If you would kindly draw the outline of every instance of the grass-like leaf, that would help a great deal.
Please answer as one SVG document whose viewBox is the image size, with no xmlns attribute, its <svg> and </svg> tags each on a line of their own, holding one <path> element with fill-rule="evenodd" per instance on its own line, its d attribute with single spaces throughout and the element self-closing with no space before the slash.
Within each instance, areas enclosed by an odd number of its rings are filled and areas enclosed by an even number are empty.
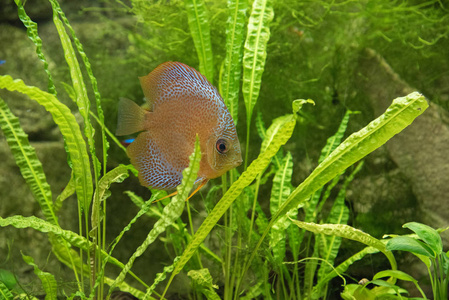
<svg viewBox="0 0 449 300">
<path fill-rule="evenodd" d="M 53 80 L 52 76 L 48 67 L 48 63 L 42 50 L 42 41 L 38 34 L 38 30 L 37 23 L 33 22 L 30 18 L 26 13 L 23 5 L 21 0 L 14 0 L 18 8 L 18 15 L 20 19 L 24 25 L 27 29 L 27 34 L 28 36 L 36 46 L 36 53 L 39 59 L 43 62 L 44 68 L 48 78 L 48 91 L 52 94 L 56 96 L 57 94 L 55 86 Z"/>
<path fill-rule="evenodd" d="M 327 223 L 336 224 L 347 224 L 349 217 L 349 208 L 345 205 L 346 191 L 348 186 L 353 180 L 356 174 L 361 170 L 363 163 L 360 163 L 347 178 L 345 178 L 344 182 L 340 189 L 329 214 L 327 219 Z M 334 235 L 330 236 L 323 236 L 321 239 L 322 244 L 321 249 L 321 256 L 325 261 L 321 262 L 317 278 L 318 282 L 330 272 L 337 256 L 339 251 L 342 239 L 341 237 Z"/>
<path fill-rule="evenodd" d="M 185 4 L 188 17 L 188 22 L 190 30 L 199 59 L 199 70 L 213 85 L 213 57 L 210 36 L 210 28 L 205 4 L 203 0 L 185 0 Z"/>
<path fill-rule="evenodd" d="M 75 45 L 83 61 L 88 75 L 90 79 L 96 102 L 96 110 L 98 117 L 99 122 L 102 130 L 102 140 L 103 148 L 102 146 L 103 158 L 103 173 L 106 174 L 106 168 L 107 152 L 109 148 L 109 143 L 106 138 L 104 123 L 104 115 L 101 103 L 101 96 L 98 87 L 96 78 L 94 75 L 88 58 L 79 39 L 77 37 L 74 30 L 70 24 L 68 20 L 63 11 L 62 11 L 58 2 L 54 0 L 49 0 L 53 3 L 53 8 L 60 16 L 62 20 L 72 36 Z"/>
<path fill-rule="evenodd" d="M 45 299 L 48 300 L 56 300 L 57 298 L 57 283 L 54 276 L 50 273 L 42 271 L 35 263 L 33 258 L 31 256 L 27 256 L 22 253 L 22 257 L 23 259 L 26 263 L 34 268 L 34 273 L 38 276 L 42 283 L 42 285 L 46 294 Z"/>
<path fill-rule="evenodd" d="M 273 183 L 270 200 L 270 211 L 273 215 L 276 213 L 280 206 L 288 197 L 291 192 L 291 178 L 293 169 L 293 165 L 291 153 L 288 151 L 273 179 Z M 285 254 L 285 244 L 286 246 L 285 233 L 286 229 L 290 226 L 291 222 L 287 215 L 278 220 L 273 226 L 270 232 L 270 236 L 269 243 L 272 250 L 275 262 L 280 263 L 284 260 Z"/>
<path fill-rule="evenodd" d="M 35 230 L 45 233 L 50 233 L 62 238 L 72 245 L 84 250 L 88 251 L 92 247 L 92 243 L 91 243 L 83 237 L 69 230 L 65 230 L 46 221 L 35 216 L 25 217 L 18 215 L 5 218 L 0 217 L 0 227 L 12 226 L 16 228 L 32 228 Z M 108 257 L 108 261 L 113 264 L 121 268 L 124 268 L 124 265 L 119 261 L 113 257 Z M 70 257 L 66 256 L 64 259 L 67 265 L 73 267 L 69 262 Z M 106 257 L 107 253 L 101 251 L 102 257 Z M 53 246 L 57 245 L 61 247 L 63 246 L 59 243 L 52 243 Z M 133 273 L 133 276 L 140 281 L 137 277 Z M 77 253 L 73 252 L 72 255 Z"/>
<path fill-rule="evenodd" d="M 60 20 L 57 8 L 59 6 L 56 1 L 50 1 L 53 9 L 53 21 L 57 29 L 64 52 L 64 56 L 69 67 L 72 82 L 76 97 L 76 103 L 80 113 L 84 121 L 84 132 L 88 142 L 94 170 L 95 180 L 96 182 L 99 175 L 99 171 L 100 165 L 95 151 L 94 130 L 90 121 L 90 101 L 87 95 L 87 91 L 81 71 L 76 54 L 73 48 L 72 43 L 61 20 Z M 92 199 L 91 197 L 87 198 L 78 198 L 82 208 L 87 212 L 89 209 Z"/>
<path fill-rule="evenodd" d="M 332 152 L 292 193 L 273 218 L 271 222 L 272 224 L 280 217 L 284 215 L 293 207 L 306 200 L 310 195 L 343 171 L 348 167 L 364 157 L 382 145 L 391 138 L 412 123 L 414 119 L 420 115 L 427 109 L 428 105 L 427 101 L 424 96 L 416 92 L 403 97 L 395 99 L 386 112 L 359 131 L 351 135 Z"/>
<path fill-rule="evenodd" d="M 51 223 L 57 225 L 58 221 L 53 208 L 52 197 L 52 193 L 41 164 L 36 154 L 34 147 L 31 146 L 29 142 L 26 134 L 21 127 L 18 118 L 14 116 L 7 105 L 4 100 L 0 98 L 0 124 L 9 146 L 17 164 L 19 167 L 23 177 L 29 186 L 35 199 L 39 204 L 46 219 Z"/>
<path fill-rule="evenodd" d="M 290 115 L 271 142 L 263 153 L 261 153 L 257 159 L 253 161 L 246 171 L 241 174 L 237 181 L 234 182 L 201 225 L 195 234 L 192 240 L 187 247 L 182 255 L 173 272 L 165 289 L 164 294 L 166 293 L 168 288 L 174 277 L 178 274 L 193 255 L 200 245 L 233 202 L 240 195 L 244 188 L 250 184 L 256 177 L 261 172 L 267 167 L 271 159 L 278 151 L 280 147 L 286 143 L 291 136 L 296 123 L 295 115 Z"/>
<path fill-rule="evenodd" d="M 106 200 L 106 198 L 110 196 L 109 188 L 112 183 L 121 182 L 129 176 L 129 167 L 125 165 L 119 165 L 119 166 L 110 171 L 104 176 L 100 179 L 97 187 L 95 193 L 94 202 L 92 206 L 92 216 L 91 220 L 92 224 L 92 230 L 96 230 L 99 224 L 100 220 L 100 208 L 101 202 Z"/>
<path fill-rule="evenodd" d="M 333 235 L 352 240 L 357 241 L 366 245 L 377 249 L 385 255 L 388 259 L 393 269 L 397 269 L 396 261 L 394 257 L 391 252 L 386 249 L 385 245 L 381 241 L 362 231 L 354 228 L 350 226 L 342 224 L 319 224 L 304 222 L 293 220 L 296 225 L 307 230 L 318 234 Z"/>
<path fill-rule="evenodd" d="M 226 33 L 226 55 L 220 83 L 220 92 L 233 119 L 235 124 L 237 124 L 238 118 L 238 106 L 240 83 L 242 63 L 242 51 L 246 13 L 248 5 L 248 2 L 244 0 L 227 0 L 228 11 L 228 15 Z"/>
<path fill-rule="evenodd" d="M 322 292 L 325 286 L 332 279 L 339 275 L 344 273 L 353 263 L 363 258 L 367 255 L 378 253 L 379 249 L 372 247 L 367 247 L 353 255 L 344 261 L 334 268 L 323 278 L 314 286 L 313 290 L 312 299 L 318 299 L 322 296 Z"/>
<path fill-rule="evenodd" d="M 131 268 L 136 258 L 142 255 L 148 247 L 160 234 L 166 230 L 166 228 L 176 221 L 181 215 L 185 206 L 185 202 L 195 182 L 199 168 L 199 164 L 201 159 L 201 154 L 198 137 L 197 135 L 194 151 L 189 158 L 190 160 L 189 167 L 182 172 L 183 175 L 182 182 L 177 188 L 178 193 L 164 209 L 161 217 L 155 224 L 152 230 L 150 231 L 145 240 L 132 255 L 112 286 L 109 293 L 111 293 L 116 285 L 122 282 L 125 278 L 127 273 Z"/>
<path fill-rule="evenodd" d="M 254 0 L 251 13 L 248 23 L 248 29 L 245 44 L 243 60 L 243 81 L 242 90 L 244 98 L 247 115 L 247 122 L 250 122 L 253 110 L 259 95 L 261 81 L 267 53 L 266 48 L 267 43 L 270 37 L 270 31 L 269 26 L 274 16 L 271 0 Z"/>
<path fill-rule="evenodd" d="M 54 210 L 57 215 L 58 212 L 62 206 L 64 201 L 68 198 L 75 193 L 75 183 L 73 173 L 72 171 L 71 177 L 68 183 L 64 189 L 61 193 L 56 199 L 54 203 Z"/>
<path fill-rule="evenodd" d="M 53 120 L 58 126 L 65 140 L 66 144 L 72 163 L 72 167 L 75 180 L 75 189 L 79 199 L 91 199 L 93 192 L 92 176 L 90 170 L 90 164 L 85 142 L 81 133 L 80 128 L 74 116 L 68 107 L 63 104 L 53 95 L 45 92 L 36 87 L 26 86 L 22 80 L 13 80 L 11 76 L 0 76 L 0 87 L 12 91 L 17 91 L 26 95 L 36 101 L 52 114 Z"/>
<path fill-rule="evenodd" d="M 0 281 L 0 299 L 13 299 L 14 297 L 10 290 L 8 289 L 4 283 Z"/>
</svg>

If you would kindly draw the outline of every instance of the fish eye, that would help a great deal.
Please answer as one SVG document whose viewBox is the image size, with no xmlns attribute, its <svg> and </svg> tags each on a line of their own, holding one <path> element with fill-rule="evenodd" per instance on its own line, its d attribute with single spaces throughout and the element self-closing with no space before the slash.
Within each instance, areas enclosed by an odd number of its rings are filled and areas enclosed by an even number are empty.
<svg viewBox="0 0 449 300">
<path fill-rule="evenodd" d="M 219 153 L 223 154 L 227 152 L 229 150 L 227 145 L 227 141 L 223 139 L 218 139 L 216 143 L 216 148 Z"/>
</svg>

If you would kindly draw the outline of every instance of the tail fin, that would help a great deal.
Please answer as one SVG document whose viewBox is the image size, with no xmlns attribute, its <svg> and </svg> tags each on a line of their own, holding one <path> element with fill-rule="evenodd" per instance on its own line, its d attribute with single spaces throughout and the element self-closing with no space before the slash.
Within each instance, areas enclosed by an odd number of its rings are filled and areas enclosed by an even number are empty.
<svg viewBox="0 0 449 300">
<path fill-rule="evenodd" d="M 144 124 L 146 111 L 134 102 L 128 99 L 124 98 L 120 98 L 118 109 L 118 122 L 117 124 L 116 135 L 120 136 L 123 135 L 127 135 L 144 130 Z"/>
</svg>

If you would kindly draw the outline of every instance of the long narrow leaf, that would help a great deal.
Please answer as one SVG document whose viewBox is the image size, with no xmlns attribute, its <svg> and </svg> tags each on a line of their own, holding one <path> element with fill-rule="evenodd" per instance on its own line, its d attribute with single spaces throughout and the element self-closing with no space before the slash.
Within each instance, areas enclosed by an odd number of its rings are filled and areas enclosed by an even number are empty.
<svg viewBox="0 0 449 300">
<path fill-rule="evenodd" d="M 98 117 L 99 122 L 101 126 L 102 137 L 103 149 L 103 153 L 104 175 L 106 172 L 106 168 L 107 152 L 109 148 L 109 143 L 106 138 L 106 134 L 104 124 L 104 115 L 101 103 L 101 96 L 97 86 L 97 81 L 94 75 L 92 70 L 91 65 L 80 41 L 77 37 L 73 29 L 64 13 L 61 9 L 57 1 L 51 0 L 54 6 L 54 8 L 58 13 L 66 26 L 69 30 L 72 36 L 75 45 L 83 61 L 88 75 L 90 79 L 96 102 L 96 110 Z"/>
<path fill-rule="evenodd" d="M 45 295 L 45 300 L 56 300 L 57 298 L 57 284 L 54 276 L 50 273 L 42 271 L 35 263 L 33 258 L 31 256 L 27 256 L 23 254 L 22 253 L 22 258 L 26 263 L 34 268 L 34 273 L 38 276 L 42 283 L 46 296 Z"/>
<path fill-rule="evenodd" d="M 250 122 L 253 110 L 259 95 L 260 87 L 267 53 L 266 48 L 270 35 L 269 26 L 274 16 L 271 0 L 254 0 L 251 13 L 248 23 L 248 28 L 245 45 L 243 60 L 243 81 L 242 90 L 245 102 L 247 117 L 247 122 Z"/>
<path fill-rule="evenodd" d="M 38 30 L 37 23 L 33 22 L 30 18 L 26 13 L 23 5 L 21 0 L 14 0 L 18 8 L 18 15 L 20 19 L 24 25 L 27 29 L 27 33 L 28 37 L 32 40 L 36 47 L 36 53 L 39 58 L 44 64 L 44 69 L 47 75 L 48 79 L 48 92 L 56 96 L 57 94 L 55 86 L 53 81 L 52 76 L 48 67 L 48 63 L 42 50 L 42 41 L 38 34 Z"/>
<path fill-rule="evenodd" d="M 80 128 L 74 116 L 68 108 L 63 104 L 53 95 L 45 92 L 36 87 L 26 86 L 22 80 L 13 80 L 10 75 L 0 76 L 0 87 L 12 91 L 17 91 L 26 95 L 36 101 L 52 114 L 53 120 L 58 126 L 65 140 L 66 144 L 73 166 L 72 166 L 75 179 L 76 192 L 79 199 L 88 199 L 92 198 L 93 191 L 92 176 L 90 170 L 90 164 L 85 142 L 81 133 Z"/>
<path fill-rule="evenodd" d="M 0 227 L 12 226 L 16 228 L 31 228 L 40 232 L 46 233 L 50 233 L 62 238 L 72 245 L 84 250 L 88 251 L 94 245 L 83 237 L 69 230 L 65 230 L 46 221 L 35 216 L 25 217 L 18 215 L 5 218 L 0 217 Z M 121 268 L 124 268 L 124 265 L 114 257 L 109 257 L 108 260 L 111 263 Z M 67 262 L 66 264 L 71 267 L 71 265 L 68 261 L 69 257 L 67 256 L 63 259 Z M 108 255 L 103 250 L 101 253 L 104 258 Z M 61 244 L 52 242 L 53 247 L 56 245 L 61 246 Z M 76 256 L 75 252 L 70 254 Z M 133 275 L 137 280 L 137 278 L 133 273 Z"/>
<path fill-rule="evenodd" d="M 95 151 L 94 130 L 90 121 L 89 110 L 90 112 L 90 101 L 87 95 L 87 91 L 77 58 L 70 39 L 58 14 L 56 1 L 51 1 L 53 12 L 53 20 L 59 35 L 64 52 L 64 56 L 69 67 L 71 77 L 76 96 L 76 103 L 80 113 L 84 121 L 84 132 L 88 142 L 94 170 L 95 180 L 98 178 L 100 165 Z M 88 212 L 92 198 L 92 197 L 87 198 L 78 198 L 81 204 L 81 207 Z"/>
<path fill-rule="evenodd" d="M 295 116 L 290 115 L 290 118 L 286 119 L 284 125 L 282 126 L 264 152 L 260 154 L 258 158 L 252 162 L 248 168 L 231 186 L 209 215 L 204 221 L 183 253 L 173 272 L 165 289 L 164 294 L 166 293 L 168 288 L 174 277 L 178 274 L 193 255 L 199 246 L 207 236 L 219 220 L 237 197 L 238 197 L 245 187 L 249 185 L 256 177 L 256 176 L 266 168 L 270 162 L 271 158 L 277 153 L 280 147 L 286 143 L 291 136 L 296 123 Z"/>
<path fill-rule="evenodd" d="M 210 28 L 205 5 L 204 0 L 185 0 L 186 9 L 188 17 L 188 23 L 198 56 L 199 60 L 199 68 L 201 73 L 213 84 L 213 57 L 210 36 Z"/>
<path fill-rule="evenodd" d="M 228 15 L 226 33 L 226 54 L 220 87 L 221 93 L 226 105 L 227 106 L 235 124 L 237 124 L 238 118 L 238 106 L 242 60 L 243 55 L 242 51 L 246 13 L 248 5 L 248 2 L 244 0 L 227 0 L 228 10 Z"/>
<path fill-rule="evenodd" d="M 359 131 L 351 135 L 342 143 L 308 176 L 306 180 L 297 187 L 272 219 L 272 223 L 291 209 L 307 199 L 310 195 L 343 171 L 348 167 L 364 157 L 382 145 L 391 138 L 412 123 L 414 119 L 420 115 L 427 109 L 428 105 L 426 98 L 420 94 L 415 92 L 403 97 L 395 99 L 386 112 Z"/>
<path fill-rule="evenodd" d="M 326 276 L 319 281 L 313 290 L 312 299 L 319 299 L 324 288 L 324 287 L 330 280 L 343 273 L 355 262 L 362 259 L 367 255 L 378 253 L 380 251 L 376 248 L 372 247 L 367 247 L 355 254 L 350 257 L 330 271 Z"/>
<path fill-rule="evenodd" d="M 121 182 L 129 176 L 129 167 L 125 165 L 119 165 L 119 166 L 110 171 L 104 176 L 100 179 L 97 187 L 95 193 L 94 202 L 92 206 L 92 216 L 91 220 L 92 226 L 92 230 L 97 230 L 100 220 L 101 222 L 100 215 L 100 208 L 101 202 L 106 200 L 110 195 L 109 188 L 112 183 Z"/>
<path fill-rule="evenodd" d="M 345 205 L 346 193 L 347 188 L 350 182 L 352 182 L 356 174 L 360 171 L 363 165 L 361 162 L 350 175 L 345 180 L 336 198 L 332 207 L 328 218 L 326 223 L 337 224 L 347 224 L 349 217 L 349 208 Z M 341 243 L 342 238 L 334 235 L 330 236 L 325 236 L 326 244 L 324 248 L 324 252 L 321 257 L 326 261 L 321 263 L 320 268 L 318 272 L 318 282 L 328 273 L 333 265 L 339 251 Z"/>
<path fill-rule="evenodd" d="M 281 168 L 279 168 L 274 177 L 270 200 L 270 211 L 272 215 L 276 213 L 280 206 L 288 197 L 291 192 L 291 180 L 293 165 L 291 153 L 288 152 L 281 164 Z M 291 222 L 287 215 L 279 219 L 272 227 L 270 233 L 269 243 L 272 250 L 275 262 L 280 264 L 284 260 L 285 254 L 285 231 L 290 226 Z"/>
<path fill-rule="evenodd" d="M 16 162 L 19 167 L 23 177 L 30 188 L 35 199 L 39 204 L 46 219 L 53 224 L 58 224 L 58 220 L 53 210 L 52 193 L 41 164 L 36 154 L 34 147 L 31 146 L 29 142 L 26 134 L 21 127 L 18 118 L 14 116 L 5 102 L 0 97 L 0 124 L 2 129 Z"/>
<path fill-rule="evenodd" d="M 8 289 L 4 283 L 0 281 L 0 299 L 13 299 L 14 297 L 10 290 Z"/>
<path fill-rule="evenodd" d="M 373 247 L 377 249 L 385 255 L 388 259 L 391 265 L 392 269 L 396 269 L 397 267 L 396 261 L 394 257 L 391 252 L 387 250 L 384 243 L 368 234 L 360 230 L 354 228 L 350 226 L 341 224 L 320 224 L 310 223 L 293 220 L 296 225 L 307 230 L 318 234 L 331 235 L 335 235 L 344 238 L 356 241 L 368 246 Z"/>
</svg>

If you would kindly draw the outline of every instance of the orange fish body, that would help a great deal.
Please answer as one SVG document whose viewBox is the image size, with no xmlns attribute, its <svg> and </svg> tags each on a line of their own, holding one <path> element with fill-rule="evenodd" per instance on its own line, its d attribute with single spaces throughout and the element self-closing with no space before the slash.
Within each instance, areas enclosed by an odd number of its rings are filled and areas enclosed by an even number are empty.
<svg viewBox="0 0 449 300">
<path fill-rule="evenodd" d="M 173 189 L 182 182 L 182 170 L 189 165 L 189 156 L 193 151 L 196 137 L 198 133 L 202 155 L 197 182 L 203 181 L 218 177 L 242 163 L 240 146 L 233 120 L 216 88 L 211 85 L 204 76 L 192 68 L 184 64 L 176 62 L 167 62 L 160 65 L 148 75 L 140 78 L 141 85 L 144 92 L 149 110 L 143 109 L 131 100 L 121 99 L 119 103 L 119 111 L 117 131 L 116 135 L 127 135 L 137 132 L 141 132 L 136 139 L 128 146 L 127 151 L 132 163 L 139 172 L 139 178 L 142 185 L 158 189 Z"/>
</svg>

